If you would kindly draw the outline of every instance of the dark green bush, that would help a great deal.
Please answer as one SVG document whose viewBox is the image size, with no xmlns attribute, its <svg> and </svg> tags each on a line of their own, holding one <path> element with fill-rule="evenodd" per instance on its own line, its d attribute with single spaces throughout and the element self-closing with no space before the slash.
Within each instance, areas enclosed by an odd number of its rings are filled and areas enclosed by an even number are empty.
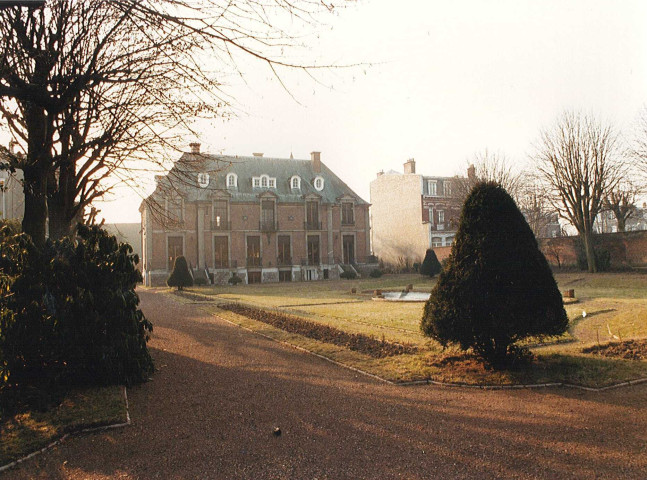
<svg viewBox="0 0 647 480">
<path fill-rule="evenodd" d="M 383 274 L 382 270 L 378 269 L 373 269 L 369 274 L 370 277 L 374 278 L 378 278 L 382 276 Z"/>
<path fill-rule="evenodd" d="M 413 269 L 415 273 L 419 273 L 420 272 L 421 264 L 420 262 L 414 262 L 413 265 Z"/>
<path fill-rule="evenodd" d="M 139 299 L 134 289 L 141 276 L 135 266 L 139 261 L 129 244 L 118 244 L 116 238 L 97 227 L 79 226 L 76 238 L 46 243 L 42 250 L 37 249 L 26 235 L 8 235 L 5 229 L 0 235 L 2 295 L 0 309 L 0 384 L 3 400 L 8 392 L 24 392 L 30 390 L 45 392 L 80 384 L 136 383 L 147 379 L 154 367 L 146 345 L 152 326 L 138 308 Z"/>
<path fill-rule="evenodd" d="M 167 285 L 170 287 L 176 287 L 179 291 L 186 287 L 194 285 L 193 277 L 189 269 L 185 256 L 178 256 L 175 260 L 174 267 L 172 272 L 167 280 Z"/>
<path fill-rule="evenodd" d="M 611 256 L 609 251 L 602 248 L 594 247 L 594 253 L 596 261 L 597 271 L 602 272 L 609 271 L 611 267 Z M 583 271 L 588 271 L 588 263 L 584 249 L 582 245 L 580 244 L 577 251 L 577 264 L 579 269 Z"/>
<path fill-rule="evenodd" d="M 345 271 L 340 274 L 340 278 L 345 279 L 353 279 L 357 278 L 357 274 L 354 271 L 348 270 L 349 271 Z"/>
<path fill-rule="evenodd" d="M 492 183 L 480 183 L 474 187 L 464 204 L 456 237 L 446 269 L 442 272 L 429 300 L 425 306 L 421 327 L 423 332 L 443 344 L 456 343 L 463 349 L 471 348 L 493 366 L 502 368 L 518 357 L 521 350 L 513 344 L 527 336 L 558 335 L 565 331 L 568 321 L 560 294 L 546 259 L 540 251 L 532 231 L 511 197 L 499 185 Z"/>
<path fill-rule="evenodd" d="M 238 274 L 234 272 L 230 278 L 229 277 L 228 282 L 230 285 L 234 285 L 234 286 L 244 281 L 243 280 L 243 279 L 237 275 Z"/>
<path fill-rule="evenodd" d="M 420 274 L 423 275 L 432 277 L 440 272 L 442 269 L 441 265 L 433 249 L 427 249 L 423 262 L 420 268 Z"/>
</svg>

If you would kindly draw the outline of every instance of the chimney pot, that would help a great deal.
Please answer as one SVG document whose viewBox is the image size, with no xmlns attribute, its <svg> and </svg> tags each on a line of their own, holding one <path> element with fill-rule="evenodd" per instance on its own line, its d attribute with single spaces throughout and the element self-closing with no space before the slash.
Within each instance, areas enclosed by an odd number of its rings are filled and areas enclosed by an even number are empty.
<svg viewBox="0 0 647 480">
<path fill-rule="evenodd" d="M 199 154 L 200 152 L 200 148 L 201 144 L 197 142 L 194 142 L 189 144 L 191 151 L 192 154 Z"/>
<path fill-rule="evenodd" d="M 404 163 L 404 173 L 407 174 L 414 174 L 416 173 L 415 168 L 415 161 L 412 157 L 411 159 Z"/>
<path fill-rule="evenodd" d="M 321 171 L 321 165 L 320 152 L 316 152 L 315 151 L 311 152 L 311 160 L 314 172 L 316 173 L 320 173 Z"/>
</svg>

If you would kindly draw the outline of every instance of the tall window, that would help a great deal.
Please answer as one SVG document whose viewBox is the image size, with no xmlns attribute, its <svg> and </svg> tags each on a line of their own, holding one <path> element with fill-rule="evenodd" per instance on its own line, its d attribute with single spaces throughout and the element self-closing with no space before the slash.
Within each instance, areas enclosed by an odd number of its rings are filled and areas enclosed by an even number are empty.
<svg viewBox="0 0 647 480">
<path fill-rule="evenodd" d="M 319 229 L 319 205 L 318 201 L 306 201 L 306 229 Z"/>
<path fill-rule="evenodd" d="M 254 177 L 253 180 L 253 187 L 255 188 L 259 188 L 261 184 L 260 183 L 260 178 L 258 177 Z"/>
<path fill-rule="evenodd" d="M 228 214 L 227 201 L 219 200 L 213 202 L 213 229 L 228 229 Z"/>
<path fill-rule="evenodd" d="M 277 265 L 292 265 L 290 247 L 290 236 L 278 235 L 278 250 Z"/>
<path fill-rule="evenodd" d="M 343 225 L 354 225 L 354 206 L 352 202 L 342 202 L 341 216 L 342 216 L 341 220 Z"/>
<path fill-rule="evenodd" d="M 228 236 L 215 236 L 214 239 L 214 264 L 215 268 L 229 268 Z"/>
<path fill-rule="evenodd" d="M 263 188 L 267 188 L 268 186 L 268 177 L 266 176 L 262 176 L 261 179 L 261 187 Z"/>
<path fill-rule="evenodd" d="M 436 196 L 437 194 L 437 182 L 434 180 L 429 180 L 428 183 L 428 187 L 429 195 L 432 196 Z"/>
<path fill-rule="evenodd" d="M 261 266 L 260 245 L 260 236 L 247 236 L 247 267 L 257 267 Z"/>
<path fill-rule="evenodd" d="M 300 178 L 297 176 L 293 176 L 291 180 L 291 188 L 294 189 L 300 189 Z"/>
<path fill-rule="evenodd" d="M 175 222 L 182 222 L 183 218 L 182 199 L 180 198 L 169 198 L 167 201 L 167 216 L 170 221 Z"/>
<path fill-rule="evenodd" d="M 272 231 L 276 230 L 275 222 L 274 207 L 275 202 L 272 200 L 263 200 L 261 203 L 261 230 L 266 231 Z"/>
<path fill-rule="evenodd" d="M 183 255 L 183 236 L 169 236 L 167 240 L 168 244 L 167 256 L 168 260 L 168 269 L 172 270 L 174 266 L 176 258 Z"/>
<path fill-rule="evenodd" d="M 317 235 L 309 235 L 307 238 L 307 245 L 308 265 L 317 265 L 320 263 L 320 259 L 319 236 Z"/>
<path fill-rule="evenodd" d="M 443 210 L 438 210 L 438 223 L 442 223 L 441 224 L 445 222 L 445 214 Z"/>
<path fill-rule="evenodd" d="M 451 196 L 451 184 L 449 181 L 445 181 L 444 183 L 443 181 L 444 196 Z"/>
</svg>

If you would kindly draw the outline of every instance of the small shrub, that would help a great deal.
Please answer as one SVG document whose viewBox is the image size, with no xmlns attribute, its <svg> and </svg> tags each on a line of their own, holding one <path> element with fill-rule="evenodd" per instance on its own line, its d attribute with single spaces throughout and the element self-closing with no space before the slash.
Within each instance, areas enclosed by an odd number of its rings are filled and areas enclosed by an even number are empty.
<svg viewBox="0 0 647 480">
<path fill-rule="evenodd" d="M 345 271 L 340 274 L 340 278 L 345 279 L 349 279 L 349 280 L 357 278 L 357 274 L 353 271 L 348 270 L 350 271 Z"/>
<path fill-rule="evenodd" d="M 421 263 L 419 262 L 414 262 L 413 265 L 413 269 L 415 273 L 420 273 Z"/>
<path fill-rule="evenodd" d="M 185 256 L 180 256 L 175 259 L 174 269 L 167 280 L 167 285 L 170 287 L 175 287 L 179 290 L 181 290 L 185 287 L 192 286 L 194 283 L 193 277 L 190 271 Z"/>
<path fill-rule="evenodd" d="M 382 270 L 378 269 L 372 269 L 369 275 L 372 278 L 378 278 L 382 276 L 383 274 Z"/>
<path fill-rule="evenodd" d="M 427 249 L 423 262 L 420 268 L 420 274 L 432 277 L 440 272 L 442 269 L 441 265 L 433 249 Z"/>
<path fill-rule="evenodd" d="M 243 282 L 242 278 L 237 275 L 238 274 L 234 272 L 230 278 L 228 279 L 228 283 L 235 286 L 236 285 Z"/>
<path fill-rule="evenodd" d="M 594 253 L 596 261 L 597 271 L 600 272 L 604 272 L 609 271 L 611 266 L 610 264 L 611 256 L 609 251 L 605 249 L 599 248 L 594 248 Z M 578 268 L 583 271 L 588 270 L 588 263 L 584 249 L 581 247 L 578 248 L 577 261 Z"/>
</svg>

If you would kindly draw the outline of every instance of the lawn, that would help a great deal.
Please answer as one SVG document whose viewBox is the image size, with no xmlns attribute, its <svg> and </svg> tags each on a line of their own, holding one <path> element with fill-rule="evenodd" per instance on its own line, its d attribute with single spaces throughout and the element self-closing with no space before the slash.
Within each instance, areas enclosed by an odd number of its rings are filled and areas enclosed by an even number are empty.
<svg viewBox="0 0 647 480">
<path fill-rule="evenodd" d="M 10 417 L 0 418 L 0 466 L 5 465 L 44 447 L 68 433 L 78 431 L 89 428 L 126 422 L 127 416 L 123 387 L 117 386 L 80 389 L 70 392 L 58 406 L 46 411 L 33 410 L 19 413 Z"/>
<path fill-rule="evenodd" d="M 536 358 L 530 365 L 506 372 L 489 371 L 476 359 L 453 348 L 444 349 L 434 341 L 423 336 L 418 328 L 425 303 L 396 303 L 371 300 L 374 289 L 401 291 L 409 284 L 413 284 L 414 290 L 430 292 L 436 281 L 417 275 L 386 275 L 377 279 L 368 279 L 211 287 L 193 287 L 187 290 L 190 297 L 181 297 L 182 301 L 201 303 L 208 311 L 237 324 L 279 340 L 299 346 L 353 367 L 362 369 L 393 381 L 411 381 L 427 379 L 474 384 L 530 384 L 546 382 L 561 382 L 598 387 L 647 376 L 647 362 L 604 357 L 581 352 L 584 347 L 616 341 L 647 338 L 647 275 L 620 273 L 591 274 L 578 272 L 555 274 L 560 290 L 574 289 L 577 302 L 565 306 L 570 320 L 568 332 L 557 338 L 539 338 L 527 340 Z M 347 349 L 283 331 L 258 321 L 217 308 L 221 302 L 236 302 L 274 312 L 280 312 L 355 334 L 360 334 L 391 342 L 412 344 L 418 347 L 418 353 L 376 359 Z"/>
</svg>

